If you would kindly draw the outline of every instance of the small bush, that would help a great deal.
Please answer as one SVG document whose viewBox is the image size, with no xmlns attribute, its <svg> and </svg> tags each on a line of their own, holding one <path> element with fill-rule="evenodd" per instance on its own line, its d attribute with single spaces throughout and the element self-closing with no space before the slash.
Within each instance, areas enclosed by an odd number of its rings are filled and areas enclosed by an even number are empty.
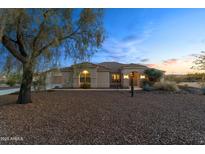
<svg viewBox="0 0 205 154">
<path fill-rule="evenodd" d="M 144 91 L 150 91 L 154 90 L 154 87 L 151 86 L 147 84 L 142 87 Z"/>
<path fill-rule="evenodd" d="M 178 91 L 179 89 L 176 84 L 175 82 L 165 81 L 161 82 L 157 82 L 154 84 L 154 88 L 157 90 L 172 91 Z"/>
<path fill-rule="evenodd" d="M 143 81 L 142 79 L 140 86 L 141 84 L 142 89 L 145 91 L 150 91 L 154 90 L 153 85 L 154 83 L 148 80 L 149 79 L 144 79 Z"/>
<path fill-rule="evenodd" d="M 163 73 L 163 72 L 159 70 L 151 68 L 144 71 L 144 72 L 148 78 L 150 80 L 148 81 L 155 82 L 160 81 L 161 77 L 162 79 Z"/>
<path fill-rule="evenodd" d="M 85 89 L 89 89 L 90 88 L 90 84 L 86 83 L 82 84 L 81 83 L 81 88 Z"/>
<path fill-rule="evenodd" d="M 12 87 L 16 84 L 16 80 L 13 78 L 9 78 L 6 83 L 8 85 L 11 87 Z"/>
<path fill-rule="evenodd" d="M 10 86 L 10 87 L 14 86 L 19 83 L 20 83 L 21 79 L 20 74 L 9 74 L 9 76 L 8 74 L 6 78 L 7 78 L 6 84 Z"/>
<path fill-rule="evenodd" d="M 140 84 L 142 88 L 146 85 L 152 86 L 154 83 L 155 82 L 150 81 L 147 79 L 143 79 L 142 81 L 141 79 L 141 84 Z"/>
</svg>

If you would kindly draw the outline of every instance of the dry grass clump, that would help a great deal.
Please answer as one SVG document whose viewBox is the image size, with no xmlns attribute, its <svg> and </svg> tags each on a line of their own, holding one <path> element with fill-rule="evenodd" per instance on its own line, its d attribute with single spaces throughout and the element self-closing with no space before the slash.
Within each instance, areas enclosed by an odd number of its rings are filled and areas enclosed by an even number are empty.
<svg viewBox="0 0 205 154">
<path fill-rule="evenodd" d="M 154 88 L 157 90 L 172 91 L 179 91 L 179 89 L 175 82 L 171 81 L 159 81 L 161 82 L 157 82 L 154 84 Z"/>
</svg>

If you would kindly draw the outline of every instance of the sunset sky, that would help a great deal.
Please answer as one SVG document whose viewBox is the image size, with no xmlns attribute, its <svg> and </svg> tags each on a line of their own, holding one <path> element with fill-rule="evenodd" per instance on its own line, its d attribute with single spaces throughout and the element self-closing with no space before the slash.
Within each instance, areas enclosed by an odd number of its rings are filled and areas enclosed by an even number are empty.
<svg viewBox="0 0 205 154">
<path fill-rule="evenodd" d="M 125 63 L 138 63 L 145 64 L 152 67 L 165 70 L 167 74 L 173 73 L 178 74 L 184 74 L 194 71 L 190 68 L 195 55 L 199 54 L 201 51 L 205 50 L 205 9 L 105 9 L 104 22 L 106 33 L 106 39 L 101 50 L 92 57 L 91 61 L 96 63 L 104 61 L 115 61 Z"/>
</svg>

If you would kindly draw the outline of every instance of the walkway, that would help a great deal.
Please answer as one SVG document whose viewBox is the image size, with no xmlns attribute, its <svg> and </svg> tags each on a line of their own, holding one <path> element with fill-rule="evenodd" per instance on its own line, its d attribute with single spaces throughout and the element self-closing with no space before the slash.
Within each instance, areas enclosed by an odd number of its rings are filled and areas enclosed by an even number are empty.
<svg viewBox="0 0 205 154">
<path fill-rule="evenodd" d="M 17 92 L 19 91 L 19 88 L 14 88 L 12 89 L 8 89 L 0 90 L 0 96 L 3 95 L 5 95 Z"/>
<path fill-rule="evenodd" d="M 132 89 L 53 89 L 51 90 L 64 91 L 129 91 Z M 134 87 L 134 90 L 142 90 L 142 88 L 136 87 Z"/>
<path fill-rule="evenodd" d="M 130 91 L 130 89 L 49 89 L 49 90 L 64 91 Z M 6 89 L 0 90 L 0 96 L 2 95 L 6 95 L 14 93 L 19 91 L 21 89 L 19 88 L 11 88 L 13 89 L 9 88 L 11 89 Z M 142 90 L 141 88 L 137 87 L 135 87 L 134 90 Z"/>
</svg>

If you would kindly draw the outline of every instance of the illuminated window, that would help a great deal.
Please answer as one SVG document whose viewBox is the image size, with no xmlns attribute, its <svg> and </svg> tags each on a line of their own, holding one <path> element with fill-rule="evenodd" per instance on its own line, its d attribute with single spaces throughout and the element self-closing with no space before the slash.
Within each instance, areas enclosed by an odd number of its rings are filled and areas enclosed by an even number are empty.
<svg viewBox="0 0 205 154">
<path fill-rule="evenodd" d="M 112 82 L 120 82 L 120 74 L 112 74 Z"/>
<path fill-rule="evenodd" d="M 124 75 L 124 79 L 129 79 L 129 75 Z"/>
<path fill-rule="evenodd" d="M 140 79 L 145 79 L 145 75 L 140 75 Z"/>
<path fill-rule="evenodd" d="M 90 73 L 86 70 L 85 70 L 81 73 L 86 74 Z"/>
</svg>

